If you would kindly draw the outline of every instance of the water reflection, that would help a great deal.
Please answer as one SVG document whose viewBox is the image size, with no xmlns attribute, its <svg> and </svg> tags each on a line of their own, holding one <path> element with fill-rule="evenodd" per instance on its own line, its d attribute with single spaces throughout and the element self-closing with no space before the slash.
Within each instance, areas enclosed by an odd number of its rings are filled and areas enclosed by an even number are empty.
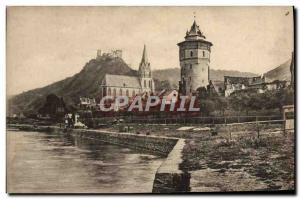
<svg viewBox="0 0 300 199">
<path fill-rule="evenodd" d="M 7 176 L 8 192 L 19 193 L 124 193 L 151 192 L 155 173 L 163 159 L 153 155 L 140 153 L 131 149 L 87 139 L 79 139 L 70 135 L 33 132 L 9 131 L 7 135 L 8 148 L 7 153 L 7 169 Z"/>
</svg>

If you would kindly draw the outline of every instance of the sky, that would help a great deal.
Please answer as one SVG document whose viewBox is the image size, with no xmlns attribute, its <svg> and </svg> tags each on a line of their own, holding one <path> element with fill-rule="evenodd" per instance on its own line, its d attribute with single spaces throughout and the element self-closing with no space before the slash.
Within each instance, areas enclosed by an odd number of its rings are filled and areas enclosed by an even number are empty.
<svg viewBox="0 0 300 199">
<path fill-rule="evenodd" d="M 35 88 L 42 87 L 78 73 L 89 60 L 96 57 L 96 50 L 109 51 L 113 49 L 123 49 L 123 58 L 133 69 L 137 69 L 142 55 L 143 45 L 146 44 L 149 59 L 152 69 L 179 68 L 178 48 L 177 43 L 183 41 L 186 32 L 192 25 L 194 18 L 207 39 L 213 43 L 211 54 L 211 69 L 236 70 L 261 74 L 290 59 L 293 48 L 293 7 L 8 7 L 7 12 L 6 52 L 7 74 L 7 95 L 17 94 Z"/>
</svg>

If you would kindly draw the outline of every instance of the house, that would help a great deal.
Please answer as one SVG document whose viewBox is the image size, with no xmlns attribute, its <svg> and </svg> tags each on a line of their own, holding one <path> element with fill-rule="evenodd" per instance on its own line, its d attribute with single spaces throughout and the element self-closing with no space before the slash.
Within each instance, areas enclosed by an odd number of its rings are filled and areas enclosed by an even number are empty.
<svg viewBox="0 0 300 199">
<path fill-rule="evenodd" d="M 80 100 L 79 104 L 78 104 L 80 108 L 88 109 L 91 108 L 95 108 L 96 106 L 96 100 L 94 98 L 80 97 L 79 101 Z"/>
<path fill-rule="evenodd" d="M 264 76 L 248 77 L 240 77 L 224 76 L 224 93 L 225 97 L 227 97 L 231 95 L 233 93 L 237 91 L 245 90 L 249 88 L 261 90 L 259 89 L 262 89 L 265 82 L 265 78 Z"/>
</svg>

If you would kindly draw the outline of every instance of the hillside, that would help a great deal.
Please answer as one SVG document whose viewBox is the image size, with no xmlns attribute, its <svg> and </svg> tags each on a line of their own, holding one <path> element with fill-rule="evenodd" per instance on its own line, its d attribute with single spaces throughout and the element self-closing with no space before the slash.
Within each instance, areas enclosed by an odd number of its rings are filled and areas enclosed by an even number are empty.
<svg viewBox="0 0 300 199">
<path fill-rule="evenodd" d="M 8 98 L 8 113 L 18 113 L 22 112 L 27 113 L 35 113 L 45 102 L 46 96 L 52 93 L 60 97 L 62 97 L 67 105 L 72 105 L 78 102 L 80 96 L 96 97 L 99 92 L 99 85 L 105 74 L 130 75 L 136 75 L 136 71 L 132 69 L 120 58 L 112 58 L 104 56 L 99 60 L 93 59 L 88 62 L 79 73 L 65 79 L 41 88 L 31 90 L 15 96 Z M 180 71 L 179 68 L 169 68 L 171 69 L 157 70 L 153 70 L 153 76 L 159 84 L 162 81 L 167 80 L 171 88 L 177 88 L 180 75 Z M 257 74 L 236 71 L 218 70 L 211 70 L 211 79 L 223 81 L 224 75 L 237 76 L 254 76 Z M 162 87 L 167 84 L 161 84 Z"/>
<path fill-rule="evenodd" d="M 291 59 L 290 59 L 277 67 L 269 71 L 264 74 L 266 78 L 267 81 L 281 80 L 290 81 L 291 79 L 291 74 L 290 69 Z"/>
<path fill-rule="evenodd" d="M 168 80 L 173 88 L 178 88 L 178 82 L 180 79 L 180 69 L 178 68 L 170 68 L 168 69 L 158 70 L 154 70 L 153 73 L 153 78 L 157 79 L 161 81 L 166 80 Z M 219 70 L 211 69 L 210 72 L 210 79 L 214 81 L 218 80 L 219 81 L 224 81 L 224 76 L 238 76 L 249 77 L 256 76 L 258 75 L 253 73 L 247 72 L 243 72 L 231 70 Z"/>
<path fill-rule="evenodd" d="M 87 96 L 96 97 L 99 90 L 99 84 L 103 78 L 106 73 L 112 74 L 125 75 L 134 75 L 135 71 L 130 68 L 122 59 L 118 58 L 103 57 L 100 60 L 92 59 L 85 65 L 81 71 L 73 76 L 44 87 L 28 91 L 10 98 L 8 101 L 8 112 L 13 113 L 17 113 L 22 112 L 29 113 L 34 112 L 43 105 L 46 96 L 51 93 L 55 94 L 62 97 L 67 104 L 73 104 L 78 101 L 79 96 Z"/>
</svg>

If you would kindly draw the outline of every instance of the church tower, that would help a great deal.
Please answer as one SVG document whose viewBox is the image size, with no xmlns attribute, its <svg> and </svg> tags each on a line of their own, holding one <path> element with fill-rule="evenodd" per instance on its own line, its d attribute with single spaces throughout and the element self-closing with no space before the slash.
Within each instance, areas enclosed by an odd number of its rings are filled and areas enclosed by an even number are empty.
<svg viewBox="0 0 300 199">
<path fill-rule="evenodd" d="M 181 72 L 181 78 L 179 82 L 179 90 L 182 95 L 192 95 L 200 87 L 204 87 L 206 88 L 209 83 L 210 56 L 212 43 L 206 40 L 206 38 L 201 31 L 195 20 L 191 27 L 189 31 L 186 32 L 185 40 L 177 44 L 179 47 L 179 56 Z"/>
<path fill-rule="evenodd" d="M 138 70 L 140 83 L 141 84 L 142 92 L 147 92 L 149 93 L 154 92 L 154 82 L 152 78 L 152 75 L 151 68 L 150 64 L 148 60 L 146 48 L 146 45 L 144 45 L 143 53 L 141 61 L 139 67 L 139 72 Z"/>
</svg>

